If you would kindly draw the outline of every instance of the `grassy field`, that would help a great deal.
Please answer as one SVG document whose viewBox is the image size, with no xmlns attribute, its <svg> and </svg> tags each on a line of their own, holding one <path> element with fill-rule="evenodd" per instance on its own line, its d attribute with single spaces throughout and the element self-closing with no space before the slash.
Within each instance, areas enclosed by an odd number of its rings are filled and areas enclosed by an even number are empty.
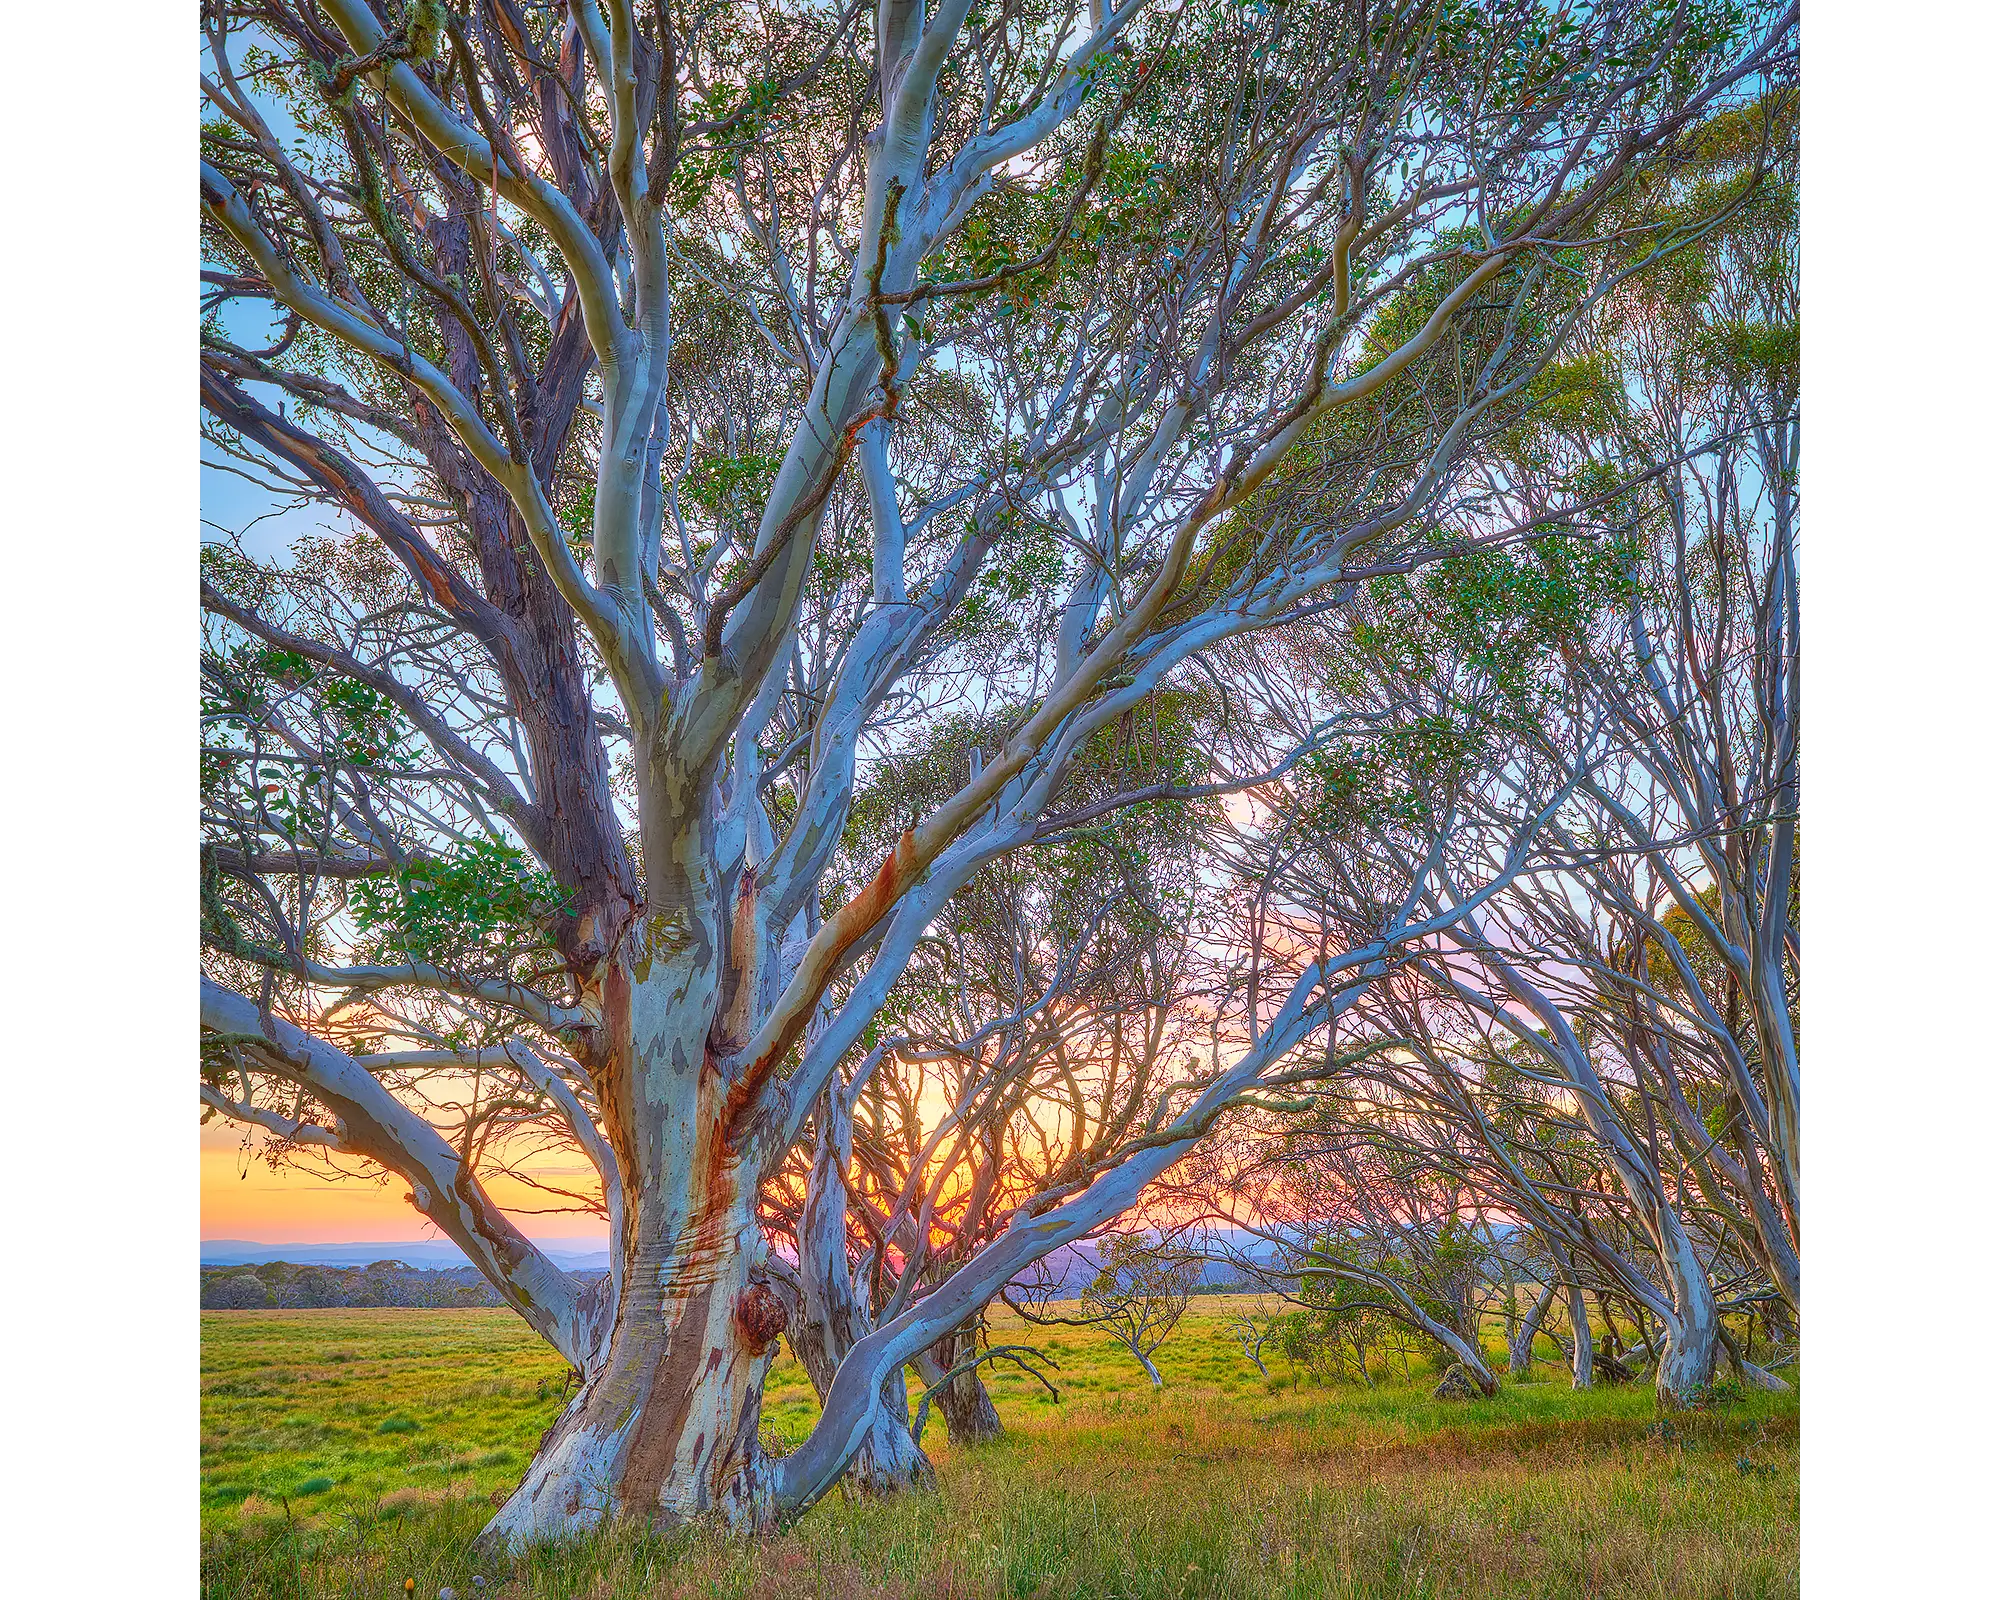
<svg viewBox="0 0 2000 1600">
<path fill-rule="evenodd" d="M 1157 1357 L 1168 1386 L 1156 1396 L 1131 1358 L 1098 1332 L 995 1326 L 995 1341 L 1038 1343 L 1060 1363 L 1061 1404 L 1006 1368 L 991 1383 L 1008 1437 L 979 1451 L 950 1451 L 940 1418 L 925 1437 L 939 1470 L 938 1492 L 881 1504 L 827 1499 L 786 1535 L 753 1545 L 617 1531 L 480 1576 L 505 1600 L 658 1600 L 668 1597 L 1136 1597 L 1497 1596 L 1784 1596 L 1797 1594 L 1797 1397 L 1757 1396 L 1663 1423 L 1643 1387 L 1572 1394 L 1555 1366 L 1478 1404 L 1432 1402 L 1428 1384 L 1316 1387 L 1274 1361 L 1263 1379 L 1225 1329 L 1222 1303 L 1201 1300 Z M 467 1546 L 560 1407 L 561 1362 L 506 1311 L 204 1312 L 202 1350 L 203 1593 L 217 1600 L 400 1596 L 408 1577 L 426 1600 L 446 1585 L 474 1596 Z M 803 1372 L 786 1357 L 774 1369 L 765 1417 L 778 1436 L 801 1439 L 816 1413 Z"/>
</svg>

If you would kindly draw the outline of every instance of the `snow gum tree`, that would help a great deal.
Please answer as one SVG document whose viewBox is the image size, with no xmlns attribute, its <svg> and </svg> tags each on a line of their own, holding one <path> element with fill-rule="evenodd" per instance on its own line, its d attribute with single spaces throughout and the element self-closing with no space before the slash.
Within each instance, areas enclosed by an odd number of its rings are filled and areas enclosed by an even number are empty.
<svg viewBox="0 0 2000 1600">
<path fill-rule="evenodd" d="M 321 527 L 281 557 L 223 538 L 204 561 L 202 1098 L 207 1111 L 266 1129 L 279 1150 L 388 1172 L 582 1378 L 490 1535 L 503 1542 L 568 1534 L 615 1514 L 761 1528 L 823 1495 L 882 1424 L 889 1376 L 956 1330 L 1024 1267 L 1122 1213 L 1236 1101 L 1334 1019 L 1398 943 L 1437 931 L 1413 906 L 1305 967 L 1238 1054 L 1184 1070 L 1135 1136 L 1099 1154 L 845 1349 L 811 1437 L 780 1460 L 758 1444 L 764 1370 L 789 1315 L 758 1208 L 944 905 L 985 867 L 1030 843 L 1094 736 L 1249 638 L 1341 603 L 1368 562 L 1429 560 L 1464 464 L 1604 293 L 1686 242 L 1684 218 L 1648 222 L 1639 179 L 1682 158 L 1688 129 L 1786 66 L 1793 20 L 1713 6 L 991 4 L 553 5 L 210 0 L 203 8 L 203 409 L 211 464 Z M 949 793 L 901 817 L 892 846 L 851 875 L 842 856 L 858 782 L 962 705 L 1007 713 Z M 588 1291 L 554 1267 L 493 1198 L 525 1141 L 564 1143 L 592 1169 L 575 1192 L 605 1213 L 612 1271 Z M 1256 500 L 1280 460 L 1315 439 L 1325 488 L 1307 519 Z"/>
<path fill-rule="evenodd" d="M 1133 1355 L 1157 1390 L 1165 1382 L 1151 1357 L 1178 1325 L 1200 1280 L 1202 1261 L 1167 1244 L 1132 1235 L 1115 1235 L 1100 1242 L 1097 1248 L 1099 1269 L 1084 1288 L 1079 1305 L 1082 1320 L 1100 1326 Z"/>
</svg>

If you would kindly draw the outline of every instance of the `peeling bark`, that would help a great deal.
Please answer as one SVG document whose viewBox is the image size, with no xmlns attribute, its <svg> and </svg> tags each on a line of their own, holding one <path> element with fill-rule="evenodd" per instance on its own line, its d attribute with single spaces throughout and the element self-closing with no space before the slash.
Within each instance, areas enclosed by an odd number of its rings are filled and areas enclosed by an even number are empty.
<svg viewBox="0 0 2000 1600">
<path fill-rule="evenodd" d="M 720 944 L 657 916 L 625 942 L 620 957 L 606 964 L 593 997 L 599 1019 L 588 1058 L 625 1198 L 617 1250 L 622 1288 L 603 1352 L 483 1538 L 505 1546 L 577 1533 L 608 1517 L 632 1515 L 666 1527 L 701 1519 L 743 1532 L 771 1526 L 775 1516 L 772 1470 L 757 1441 L 763 1383 L 785 1323 L 784 1306 L 765 1273 L 766 1244 L 755 1214 L 760 1152 L 731 1143 L 730 1084 L 707 1045 L 720 986 Z"/>
<path fill-rule="evenodd" d="M 680 1249 L 657 1257 L 627 1279 L 627 1291 L 603 1366 L 589 1376 L 540 1447 L 526 1475 L 481 1537 L 502 1547 L 576 1534 L 612 1517 L 631 1514 L 665 1526 L 706 1518 L 734 1531 L 756 1531 L 773 1523 L 772 1473 L 757 1443 L 762 1390 L 777 1338 L 768 1308 L 772 1292 L 752 1276 L 761 1243 L 750 1211 L 740 1206 Z"/>
</svg>

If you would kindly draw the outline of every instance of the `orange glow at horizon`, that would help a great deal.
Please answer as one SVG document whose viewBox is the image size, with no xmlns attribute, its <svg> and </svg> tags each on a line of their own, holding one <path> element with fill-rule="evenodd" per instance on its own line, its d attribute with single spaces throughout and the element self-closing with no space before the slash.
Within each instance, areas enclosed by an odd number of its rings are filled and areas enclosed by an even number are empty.
<svg viewBox="0 0 2000 1600">
<path fill-rule="evenodd" d="M 200 1128 L 201 1238 L 238 1239 L 267 1244 L 442 1240 L 444 1235 L 407 1200 L 408 1186 L 393 1175 L 380 1182 L 365 1176 L 333 1180 L 315 1171 L 271 1167 L 262 1155 L 262 1134 L 218 1120 Z M 557 1241 L 591 1249 L 607 1244 L 605 1222 L 585 1212 L 535 1213 L 529 1209 L 554 1203 L 523 1184 L 502 1179 L 488 1189 L 521 1230 L 538 1241 Z"/>
</svg>

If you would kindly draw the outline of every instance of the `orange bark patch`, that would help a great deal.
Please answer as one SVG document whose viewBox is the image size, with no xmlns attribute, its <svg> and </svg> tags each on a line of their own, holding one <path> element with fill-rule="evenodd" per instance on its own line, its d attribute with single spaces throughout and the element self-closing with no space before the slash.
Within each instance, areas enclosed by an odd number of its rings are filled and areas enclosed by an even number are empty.
<svg viewBox="0 0 2000 1600">
<path fill-rule="evenodd" d="M 809 969 L 802 969 L 801 975 L 823 983 L 842 955 L 888 913 L 915 870 L 916 846 L 913 831 L 906 828 L 894 850 L 887 855 L 871 881 L 834 914 L 825 926 L 830 940 Z M 812 1008 L 801 1006 L 780 1035 L 746 1068 L 729 1094 L 724 1121 L 732 1139 L 740 1136 L 739 1119 L 751 1105 L 806 1026 Z"/>
</svg>

